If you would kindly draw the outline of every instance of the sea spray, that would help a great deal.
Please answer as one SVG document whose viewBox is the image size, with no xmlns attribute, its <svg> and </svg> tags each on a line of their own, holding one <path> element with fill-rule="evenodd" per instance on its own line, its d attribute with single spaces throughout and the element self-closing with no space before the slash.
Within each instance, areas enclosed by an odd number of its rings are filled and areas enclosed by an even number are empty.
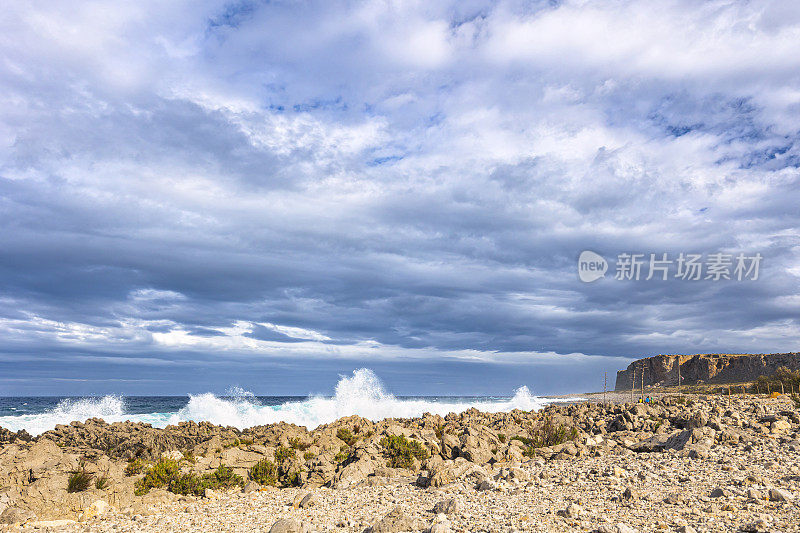
<svg viewBox="0 0 800 533">
<path fill-rule="evenodd" d="M 56 407 L 43 413 L 0 417 L 0 427 L 4 427 L 13 431 L 24 429 L 33 435 L 37 435 L 45 431 L 52 429 L 58 424 L 67 424 L 73 421 L 84 421 L 90 418 L 101 418 L 108 422 L 121 421 L 127 419 L 123 397 L 110 395 L 98 398 L 69 398 L 61 400 Z"/>
<path fill-rule="evenodd" d="M 189 395 L 188 401 L 183 407 L 167 412 L 153 412 L 136 414 L 127 412 L 124 398 L 117 396 L 63 400 L 54 408 L 42 413 L 7 416 L 0 416 L 0 426 L 15 431 L 23 428 L 35 435 L 51 429 L 56 425 L 98 417 L 110 423 L 127 420 L 150 423 L 157 428 L 189 420 L 236 427 L 240 429 L 284 421 L 312 429 L 342 417 L 357 415 L 375 421 L 391 417 L 406 418 L 419 416 L 427 412 L 444 416 L 452 412 L 462 412 L 472 407 L 489 412 L 506 412 L 514 409 L 531 410 L 540 409 L 550 401 L 534 396 L 525 386 L 518 388 L 510 398 L 478 398 L 450 397 L 398 398 L 386 391 L 382 382 L 370 369 L 355 370 L 350 376 L 340 376 L 333 396 L 312 395 L 302 400 L 286 401 L 278 405 L 263 405 L 253 393 L 237 388 L 229 389 L 224 397 L 209 393 Z"/>
</svg>

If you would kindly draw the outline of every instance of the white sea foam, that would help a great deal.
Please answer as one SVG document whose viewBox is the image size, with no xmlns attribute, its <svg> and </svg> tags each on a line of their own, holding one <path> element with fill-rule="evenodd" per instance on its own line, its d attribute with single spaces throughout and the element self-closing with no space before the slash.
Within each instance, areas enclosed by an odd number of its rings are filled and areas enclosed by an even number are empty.
<svg viewBox="0 0 800 533">
<path fill-rule="evenodd" d="M 0 417 L 0 426 L 16 431 L 23 428 L 32 434 L 37 434 L 74 420 L 84 421 L 92 417 L 102 418 L 108 422 L 128 420 L 145 422 L 161 427 L 187 420 L 202 421 L 243 428 L 283 421 L 313 428 L 345 416 L 358 415 L 374 421 L 391 417 L 402 418 L 419 416 L 426 412 L 443 415 L 461 412 L 473 407 L 486 412 L 505 412 L 515 409 L 532 410 L 541 408 L 551 401 L 532 395 L 526 386 L 519 387 L 510 399 L 480 399 L 472 401 L 465 399 L 411 399 L 397 398 L 386 391 L 377 376 L 370 369 L 358 369 L 350 376 L 340 378 L 332 397 L 311 396 L 303 400 L 272 406 L 261 405 L 252 393 L 237 388 L 229 391 L 224 398 L 210 393 L 190 395 L 187 405 L 177 412 L 169 413 L 125 414 L 124 398 L 113 396 L 76 400 L 64 400 L 53 410 L 40 414 Z"/>
<path fill-rule="evenodd" d="M 94 417 L 101 418 L 108 422 L 116 422 L 134 418 L 141 421 L 146 421 L 146 415 L 129 415 L 125 413 L 125 405 L 122 397 L 112 395 L 99 398 L 67 399 L 61 400 L 56 407 L 43 413 L 0 417 L 0 426 L 15 431 L 24 429 L 35 436 L 53 428 L 58 424 L 67 424 L 72 421 L 83 421 Z"/>
</svg>

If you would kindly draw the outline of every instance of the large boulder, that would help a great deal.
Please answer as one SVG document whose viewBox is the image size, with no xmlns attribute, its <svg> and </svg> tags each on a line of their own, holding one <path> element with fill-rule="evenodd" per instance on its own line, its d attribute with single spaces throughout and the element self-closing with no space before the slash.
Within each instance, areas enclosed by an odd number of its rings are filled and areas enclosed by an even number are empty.
<svg viewBox="0 0 800 533">
<path fill-rule="evenodd" d="M 692 430 L 679 430 L 668 434 L 658 434 L 630 446 L 630 449 L 636 452 L 662 452 L 669 449 L 682 450 L 690 443 L 692 435 Z"/>
<path fill-rule="evenodd" d="M 18 507 L 12 506 L 5 509 L 0 515 L 0 524 L 21 524 L 30 521 L 35 520 L 36 516 L 33 512 Z"/>
</svg>

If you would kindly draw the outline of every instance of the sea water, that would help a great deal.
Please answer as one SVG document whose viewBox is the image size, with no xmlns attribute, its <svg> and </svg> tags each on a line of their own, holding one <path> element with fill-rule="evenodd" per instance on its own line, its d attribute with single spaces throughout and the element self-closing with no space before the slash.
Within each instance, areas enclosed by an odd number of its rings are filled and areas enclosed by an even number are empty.
<svg viewBox="0 0 800 533">
<path fill-rule="evenodd" d="M 183 421 L 204 421 L 243 429 L 249 427 L 280 422 L 294 423 L 312 429 L 345 416 L 357 415 L 375 421 L 389 417 L 402 418 L 419 416 L 426 412 L 443 416 L 449 413 L 459 413 L 473 407 L 485 412 L 506 412 L 514 409 L 537 410 L 554 401 L 532 395 L 526 386 L 521 386 L 508 396 L 432 396 L 418 397 L 396 396 L 387 392 L 378 377 L 370 369 L 358 369 L 350 376 L 342 376 L 331 396 L 256 396 L 247 391 L 235 388 L 220 396 L 209 393 L 180 396 L 112 396 L 76 398 L 40 397 L 0 397 L 0 426 L 13 431 L 24 429 L 34 436 L 54 428 L 58 424 L 64 424 L 96 417 L 110 423 L 128 420 L 148 423 L 156 427 L 163 427 Z"/>
</svg>

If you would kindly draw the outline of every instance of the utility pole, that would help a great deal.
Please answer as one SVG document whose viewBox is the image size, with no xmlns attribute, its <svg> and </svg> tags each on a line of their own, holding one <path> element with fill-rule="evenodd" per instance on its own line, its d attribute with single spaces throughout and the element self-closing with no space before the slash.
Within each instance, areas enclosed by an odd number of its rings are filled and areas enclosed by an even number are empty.
<svg viewBox="0 0 800 533">
<path fill-rule="evenodd" d="M 607 372 L 604 372 L 604 386 L 603 397 L 603 401 L 604 407 L 607 403 L 606 401 L 607 381 Z"/>
<path fill-rule="evenodd" d="M 644 400 L 644 362 L 642 362 L 641 377 L 641 395 L 640 397 L 643 402 Z"/>
</svg>

